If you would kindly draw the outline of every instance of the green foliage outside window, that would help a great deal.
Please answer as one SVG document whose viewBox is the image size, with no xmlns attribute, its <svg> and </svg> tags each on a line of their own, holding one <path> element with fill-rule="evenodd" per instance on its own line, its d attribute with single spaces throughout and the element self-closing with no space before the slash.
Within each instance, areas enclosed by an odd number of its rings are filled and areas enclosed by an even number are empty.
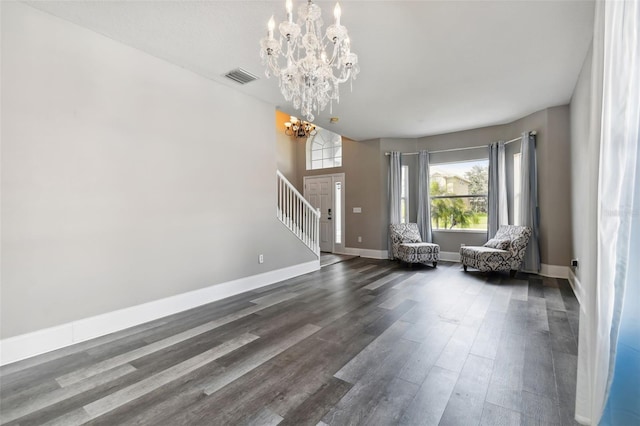
<svg viewBox="0 0 640 426">
<path fill-rule="evenodd" d="M 432 228 L 437 229 L 487 229 L 487 205 L 488 167 L 475 165 L 463 175 L 469 189 L 460 195 L 453 192 L 448 192 L 446 188 L 438 182 L 433 179 L 430 185 Z M 469 195 L 477 195 L 477 197 L 469 197 Z"/>
</svg>

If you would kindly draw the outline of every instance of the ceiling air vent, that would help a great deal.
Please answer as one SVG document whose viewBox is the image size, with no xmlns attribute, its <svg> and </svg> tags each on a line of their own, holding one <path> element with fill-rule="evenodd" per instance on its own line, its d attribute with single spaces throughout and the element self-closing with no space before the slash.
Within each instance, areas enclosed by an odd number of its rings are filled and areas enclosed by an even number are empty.
<svg viewBox="0 0 640 426">
<path fill-rule="evenodd" d="M 237 82 L 241 84 L 246 84 L 259 78 L 258 77 L 241 68 L 238 68 L 231 71 L 224 76 L 228 78 Z"/>
</svg>

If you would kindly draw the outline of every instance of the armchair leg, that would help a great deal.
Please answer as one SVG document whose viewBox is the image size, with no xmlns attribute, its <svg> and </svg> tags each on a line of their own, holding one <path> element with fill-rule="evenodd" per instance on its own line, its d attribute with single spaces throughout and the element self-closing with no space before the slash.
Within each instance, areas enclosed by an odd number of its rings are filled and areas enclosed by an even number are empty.
<svg viewBox="0 0 640 426">
<path fill-rule="evenodd" d="M 437 262 L 433 262 L 433 267 L 436 268 L 437 266 Z"/>
<path fill-rule="evenodd" d="M 510 277 L 513 278 L 514 278 L 517 272 L 516 270 L 510 270 Z"/>
<path fill-rule="evenodd" d="M 463 265 L 464 271 L 465 272 L 467 272 L 467 265 Z"/>
</svg>

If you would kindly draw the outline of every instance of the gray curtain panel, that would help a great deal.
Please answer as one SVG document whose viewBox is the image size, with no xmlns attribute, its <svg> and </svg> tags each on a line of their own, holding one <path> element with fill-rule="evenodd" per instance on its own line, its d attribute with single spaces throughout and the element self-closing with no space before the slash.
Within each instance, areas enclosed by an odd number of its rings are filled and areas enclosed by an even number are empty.
<svg viewBox="0 0 640 426">
<path fill-rule="evenodd" d="M 400 223 L 401 217 L 401 156 L 400 152 L 392 151 L 390 155 L 389 180 L 388 178 L 389 186 L 389 224 L 395 224 Z M 389 258 L 393 259 L 391 236 L 389 233 L 388 238 L 388 254 Z"/>
<path fill-rule="evenodd" d="M 418 203 L 417 222 L 423 242 L 432 242 L 431 222 L 430 213 L 430 198 L 429 191 L 430 187 L 429 174 L 429 155 L 427 151 L 420 151 L 419 156 L 419 169 L 418 192 Z"/>
<path fill-rule="evenodd" d="M 539 226 L 539 213 L 537 191 L 537 170 L 536 147 L 536 137 L 528 132 L 522 134 L 521 151 L 521 186 L 520 224 L 531 227 L 532 233 L 527 250 L 525 255 L 522 269 L 527 272 L 539 273 L 540 269 Z"/>
<path fill-rule="evenodd" d="M 497 231 L 499 226 L 499 193 L 498 170 L 498 143 L 493 143 L 489 145 L 489 162 L 488 185 L 488 239 L 493 238 Z"/>
</svg>

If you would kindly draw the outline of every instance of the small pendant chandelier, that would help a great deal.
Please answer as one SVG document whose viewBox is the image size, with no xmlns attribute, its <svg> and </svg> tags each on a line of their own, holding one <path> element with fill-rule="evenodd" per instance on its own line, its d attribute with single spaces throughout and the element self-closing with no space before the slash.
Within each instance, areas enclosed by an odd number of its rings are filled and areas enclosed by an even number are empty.
<svg viewBox="0 0 640 426">
<path fill-rule="evenodd" d="M 291 116 L 290 118 L 290 122 L 285 122 L 285 134 L 289 136 L 294 136 L 297 138 L 308 138 L 317 134 L 316 126 L 306 121 L 299 120 L 297 117 Z"/>
<path fill-rule="evenodd" d="M 265 76 L 277 76 L 282 94 L 287 101 L 292 101 L 295 109 L 300 110 L 302 115 L 309 121 L 314 121 L 314 114 L 324 110 L 328 103 L 339 102 L 339 85 L 349 80 L 354 81 L 359 72 L 358 56 L 350 50 L 350 41 L 346 27 L 340 24 L 341 9 L 337 3 L 334 10 L 335 23 L 327 27 L 324 36 L 322 31 L 321 9 L 310 0 L 306 5 L 301 6 L 298 12 L 298 23 L 293 23 L 292 0 L 286 0 L 287 19 L 279 24 L 280 35 L 276 41 L 274 37 L 275 20 L 272 16 L 268 23 L 268 34 L 260 42 L 261 47 L 260 54 L 263 63 L 266 67 Z M 300 28 L 304 28 L 304 35 Z"/>
</svg>

